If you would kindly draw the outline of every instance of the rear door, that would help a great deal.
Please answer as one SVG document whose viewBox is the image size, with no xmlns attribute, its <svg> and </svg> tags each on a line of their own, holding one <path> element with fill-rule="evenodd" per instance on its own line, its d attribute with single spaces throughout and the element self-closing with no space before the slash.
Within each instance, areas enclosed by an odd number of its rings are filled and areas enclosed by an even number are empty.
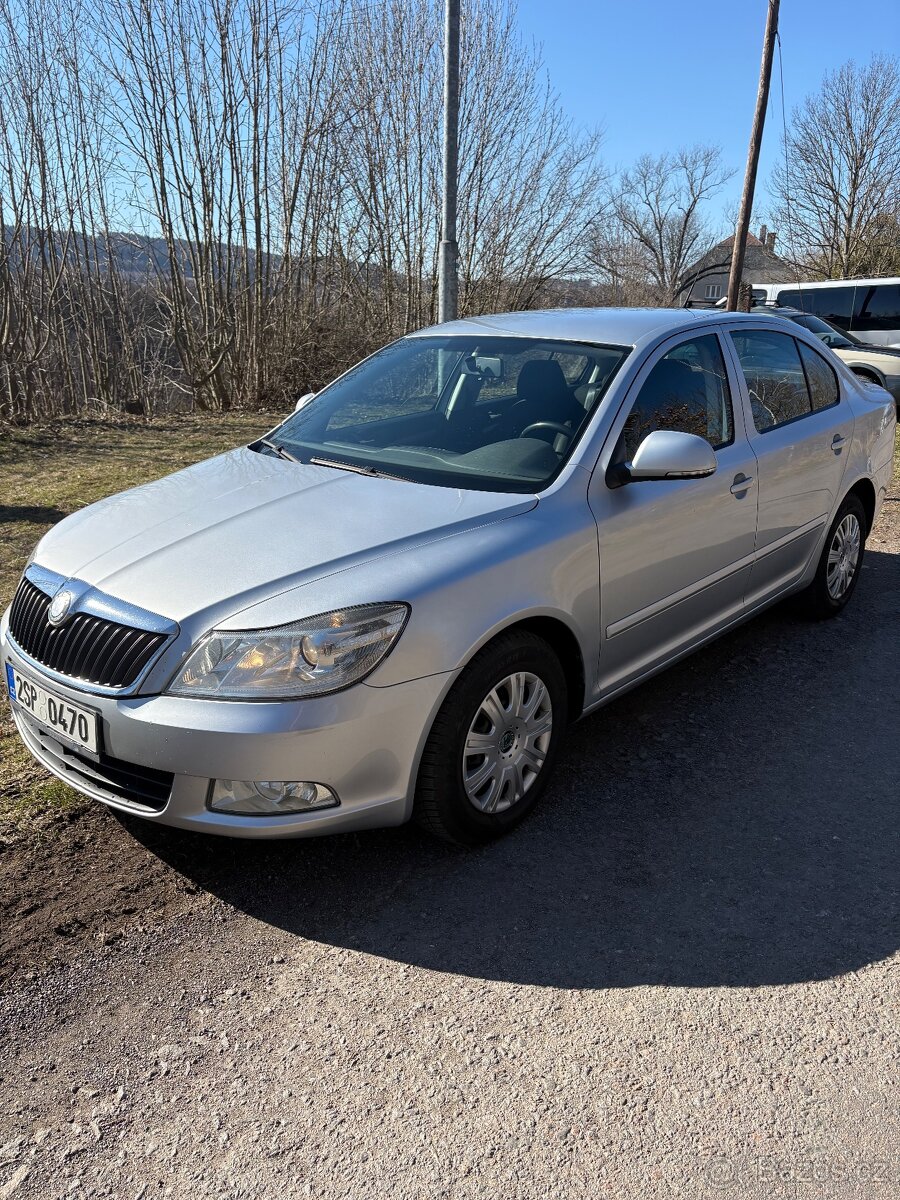
<svg viewBox="0 0 900 1200">
<path fill-rule="evenodd" d="M 756 555 L 746 597 L 749 606 L 790 586 L 804 572 L 837 503 L 853 430 L 853 416 L 836 372 L 821 353 L 800 338 L 769 328 L 742 327 L 730 330 L 731 345 L 739 371 L 748 437 L 758 464 L 759 506 Z"/>
</svg>

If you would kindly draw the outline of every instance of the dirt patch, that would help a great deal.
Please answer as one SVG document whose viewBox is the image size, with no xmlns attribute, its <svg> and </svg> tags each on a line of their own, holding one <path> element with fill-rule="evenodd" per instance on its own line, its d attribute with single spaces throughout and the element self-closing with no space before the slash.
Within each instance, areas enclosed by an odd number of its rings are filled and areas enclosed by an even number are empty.
<svg viewBox="0 0 900 1200">
<path fill-rule="evenodd" d="M 168 918 L 193 900 L 202 889 L 157 855 L 146 849 L 110 811 L 88 802 L 47 820 L 31 837 L 0 850 L 0 982 L 17 972 L 38 972 L 75 958 L 88 947 L 114 943 L 126 928 L 150 926 Z"/>
</svg>

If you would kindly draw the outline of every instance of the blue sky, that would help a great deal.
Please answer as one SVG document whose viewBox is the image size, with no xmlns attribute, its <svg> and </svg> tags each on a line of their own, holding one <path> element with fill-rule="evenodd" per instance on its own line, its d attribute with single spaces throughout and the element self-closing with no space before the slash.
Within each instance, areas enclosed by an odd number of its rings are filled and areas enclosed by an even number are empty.
<svg viewBox="0 0 900 1200">
<path fill-rule="evenodd" d="M 659 153 L 683 144 L 717 142 L 737 174 L 720 200 L 714 201 L 710 215 L 719 218 L 739 198 L 757 86 L 767 0 L 566 0 L 518 0 L 519 23 L 523 36 L 541 44 L 546 67 L 568 113 L 581 124 L 605 128 L 604 156 L 611 165 L 626 165 L 642 152 Z M 864 63 L 875 52 L 900 55 L 900 0 L 781 0 L 780 22 L 787 112 L 809 92 L 817 90 L 824 74 L 852 57 Z M 781 151 L 781 103 L 777 51 L 757 187 L 757 208 L 765 218 L 767 178 Z"/>
</svg>

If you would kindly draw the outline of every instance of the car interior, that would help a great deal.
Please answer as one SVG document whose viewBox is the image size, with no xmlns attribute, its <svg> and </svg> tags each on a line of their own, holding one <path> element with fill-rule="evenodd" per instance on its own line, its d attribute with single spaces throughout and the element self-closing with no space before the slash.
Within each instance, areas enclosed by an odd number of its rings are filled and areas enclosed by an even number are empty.
<svg viewBox="0 0 900 1200">
<path fill-rule="evenodd" d="M 714 338 L 705 336 L 681 343 L 660 360 L 653 368 L 642 386 L 627 418 L 612 459 L 613 464 L 631 460 L 642 440 L 651 432 L 657 430 L 675 430 L 701 436 L 717 449 L 731 441 L 733 429 L 731 402 L 720 352 Z"/>
<path fill-rule="evenodd" d="M 499 348 L 489 345 L 457 359 L 444 384 L 421 396 L 405 394 L 393 403 L 380 397 L 368 406 L 359 402 L 334 408 L 320 430 L 313 421 L 305 421 L 304 442 L 316 441 L 338 456 L 377 452 L 380 461 L 402 467 L 420 465 L 438 469 L 540 480 L 554 474 L 604 392 L 609 380 L 627 352 L 621 348 L 566 346 L 561 349 L 542 343 L 511 353 L 491 353 Z"/>
</svg>

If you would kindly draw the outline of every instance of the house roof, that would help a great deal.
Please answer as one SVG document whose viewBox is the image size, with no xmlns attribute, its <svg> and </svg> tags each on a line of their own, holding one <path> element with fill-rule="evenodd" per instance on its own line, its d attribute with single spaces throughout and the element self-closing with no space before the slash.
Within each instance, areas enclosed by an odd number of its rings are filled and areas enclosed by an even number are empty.
<svg viewBox="0 0 900 1200">
<path fill-rule="evenodd" d="M 764 243 L 752 233 L 748 233 L 742 275 L 744 280 L 750 283 L 777 282 L 793 282 L 797 273 L 788 263 L 766 247 Z M 697 282 L 705 275 L 729 272 L 733 247 L 733 237 L 728 237 L 719 242 L 704 255 L 685 270 L 683 291 Z"/>
</svg>

